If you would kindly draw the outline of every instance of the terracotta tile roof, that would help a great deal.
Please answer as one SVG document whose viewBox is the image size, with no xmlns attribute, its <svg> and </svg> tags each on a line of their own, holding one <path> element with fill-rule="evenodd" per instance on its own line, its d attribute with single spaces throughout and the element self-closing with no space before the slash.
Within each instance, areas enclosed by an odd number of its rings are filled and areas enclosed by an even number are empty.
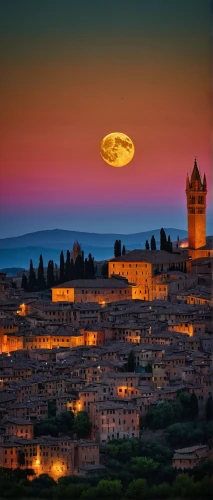
<svg viewBox="0 0 213 500">
<path fill-rule="evenodd" d="M 181 256 L 177 254 L 172 254 L 163 250 L 157 250 L 155 251 L 136 249 L 127 253 L 126 255 L 114 258 L 109 261 L 110 262 L 145 262 L 153 264 L 159 264 L 177 262 L 184 262 L 188 260 L 188 257 Z"/>
<path fill-rule="evenodd" d="M 68 288 L 86 288 L 84 289 L 93 288 L 102 288 L 106 289 L 111 288 L 125 288 L 133 286 L 127 281 L 110 278 L 98 278 L 94 279 L 86 279 L 72 280 L 56 286 L 51 289 Z"/>
</svg>

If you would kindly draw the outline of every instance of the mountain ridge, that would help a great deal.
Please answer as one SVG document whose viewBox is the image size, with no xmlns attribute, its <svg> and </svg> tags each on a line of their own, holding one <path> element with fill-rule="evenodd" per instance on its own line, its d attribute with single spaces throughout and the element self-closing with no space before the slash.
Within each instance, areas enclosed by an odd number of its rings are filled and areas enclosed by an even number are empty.
<svg viewBox="0 0 213 500">
<path fill-rule="evenodd" d="M 34 267 L 37 267 L 40 253 L 43 257 L 44 265 L 47 266 L 49 260 L 53 259 L 55 263 L 59 264 L 60 254 L 62 250 L 65 252 L 72 249 L 73 244 L 77 239 L 83 248 L 85 257 L 91 253 L 96 261 L 100 261 L 109 259 L 113 257 L 114 249 L 114 243 L 116 239 L 121 239 L 122 245 L 124 244 L 127 250 L 132 250 L 136 248 L 144 249 L 146 240 L 151 240 L 152 235 L 154 235 L 158 249 L 160 245 L 160 229 L 151 230 L 138 233 L 127 234 L 105 233 L 91 233 L 56 229 L 54 230 L 46 230 L 30 233 L 20 236 L 0 239 L 0 268 L 9 268 L 14 267 L 29 268 L 30 259 L 33 260 Z M 178 234 L 181 239 L 187 238 L 187 231 L 173 228 L 165 228 L 167 236 L 170 235 L 172 241 L 176 240 Z"/>
<path fill-rule="evenodd" d="M 28 233 L 19 236 L 4 238 L 0 238 L 0 249 L 13 248 L 22 248 L 28 246 L 55 246 L 56 242 L 60 247 L 64 244 L 69 244 L 69 250 L 73 244 L 77 240 L 82 244 L 88 244 L 92 246 L 107 246 L 111 247 L 112 243 L 114 244 L 115 239 L 121 239 L 123 244 L 141 244 L 146 242 L 142 240 L 151 238 L 153 234 L 158 241 L 160 240 L 160 229 L 156 229 L 134 233 L 127 234 L 113 233 L 95 233 L 58 229 L 51 230 L 45 230 Z M 171 240 L 177 239 L 178 234 L 181 239 L 187 237 L 187 231 L 185 230 L 173 228 L 164 228 L 168 236 L 170 233 Z"/>
</svg>

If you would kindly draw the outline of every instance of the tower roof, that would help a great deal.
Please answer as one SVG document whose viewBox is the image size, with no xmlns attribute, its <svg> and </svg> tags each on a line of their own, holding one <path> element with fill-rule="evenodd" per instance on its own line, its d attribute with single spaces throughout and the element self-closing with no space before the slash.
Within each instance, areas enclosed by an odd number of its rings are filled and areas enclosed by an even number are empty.
<svg viewBox="0 0 213 500">
<path fill-rule="evenodd" d="M 198 168 L 196 159 L 195 158 L 193 170 L 191 176 L 190 183 L 197 181 L 201 184 L 202 184 L 200 173 Z"/>
</svg>

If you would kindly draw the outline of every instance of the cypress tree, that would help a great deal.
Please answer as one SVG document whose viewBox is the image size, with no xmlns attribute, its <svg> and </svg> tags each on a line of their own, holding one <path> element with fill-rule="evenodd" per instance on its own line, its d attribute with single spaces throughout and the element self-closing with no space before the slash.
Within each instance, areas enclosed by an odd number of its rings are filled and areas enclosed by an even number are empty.
<svg viewBox="0 0 213 500">
<path fill-rule="evenodd" d="M 56 263 L 54 266 L 54 281 L 57 285 L 59 280 L 58 271 L 58 267 Z"/>
<path fill-rule="evenodd" d="M 156 250 L 156 241 L 154 235 L 153 235 L 151 239 L 151 250 Z"/>
<path fill-rule="evenodd" d="M 130 372 L 134 372 L 135 370 L 135 361 L 134 352 L 131 350 L 128 357 L 127 367 L 127 371 Z"/>
<path fill-rule="evenodd" d="M 84 275 L 85 279 L 88 279 L 89 275 L 88 263 L 88 259 L 86 257 L 84 265 Z"/>
<path fill-rule="evenodd" d="M 38 274 L 38 286 L 39 290 L 41 290 L 45 288 L 45 282 L 44 273 L 43 258 L 41 254 L 39 259 Z"/>
<path fill-rule="evenodd" d="M 165 231 L 162 227 L 161 229 L 160 232 L 160 250 L 164 250 L 167 251 L 167 240 Z"/>
<path fill-rule="evenodd" d="M 116 240 L 114 246 L 114 256 L 117 257 L 121 256 L 121 240 Z"/>
<path fill-rule="evenodd" d="M 21 288 L 23 288 L 26 292 L 28 288 L 28 280 L 26 275 L 24 273 L 22 276 Z"/>
<path fill-rule="evenodd" d="M 75 267 L 73 259 L 71 257 L 70 266 L 70 280 L 76 279 L 75 278 Z"/>
<path fill-rule="evenodd" d="M 67 250 L 66 258 L 65 269 L 65 281 L 69 281 L 71 278 L 70 273 L 71 275 L 70 263 L 71 265 L 70 258 L 70 252 L 71 251 Z"/>
<path fill-rule="evenodd" d="M 179 236 L 178 234 L 177 239 L 176 248 L 180 247 L 179 246 Z"/>
<path fill-rule="evenodd" d="M 82 256 L 80 255 L 78 255 L 75 261 L 75 279 L 83 279 L 84 277 L 84 261 Z"/>
<path fill-rule="evenodd" d="M 149 250 L 149 244 L 148 240 L 146 240 L 145 247 L 146 250 Z"/>
<path fill-rule="evenodd" d="M 122 251 L 122 255 L 123 257 L 126 253 L 126 249 L 124 245 L 123 244 Z"/>
<path fill-rule="evenodd" d="M 170 234 L 168 237 L 166 248 L 167 252 L 168 252 L 172 253 L 173 249 L 172 247 L 172 243 L 170 238 Z"/>
<path fill-rule="evenodd" d="M 32 259 L 31 258 L 30 263 L 29 275 L 28 284 L 28 288 L 30 292 L 33 291 L 34 291 L 36 284 L 36 276 L 33 265 Z"/>
<path fill-rule="evenodd" d="M 115 240 L 114 247 L 114 257 L 115 257 L 119 256 L 117 254 L 117 240 Z"/>
<path fill-rule="evenodd" d="M 92 253 L 89 253 L 88 258 L 88 278 L 90 279 L 94 279 L 95 277 L 95 270 L 94 259 L 91 254 Z"/>
<path fill-rule="evenodd" d="M 64 259 L 64 255 L 63 251 L 61 251 L 60 258 L 60 266 L 59 277 L 60 283 L 63 283 L 65 279 L 65 272 Z"/>
<path fill-rule="evenodd" d="M 51 260 L 48 262 L 47 273 L 47 287 L 49 288 L 53 287 L 55 279 L 54 281 L 54 264 L 53 260 Z"/>
<path fill-rule="evenodd" d="M 118 246 L 119 256 L 121 256 L 121 240 L 118 240 Z"/>
</svg>

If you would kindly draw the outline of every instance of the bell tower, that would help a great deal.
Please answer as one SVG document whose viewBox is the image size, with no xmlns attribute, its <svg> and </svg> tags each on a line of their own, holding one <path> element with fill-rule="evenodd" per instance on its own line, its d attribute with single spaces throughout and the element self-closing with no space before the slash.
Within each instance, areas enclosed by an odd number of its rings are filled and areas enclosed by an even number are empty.
<svg viewBox="0 0 213 500">
<path fill-rule="evenodd" d="M 187 210 L 188 214 L 188 247 L 191 249 L 197 249 L 206 246 L 206 200 L 207 188 L 206 177 L 204 173 L 203 181 L 201 180 L 201 176 L 198 168 L 196 159 L 195 158 L 193 170 L 190 179 L 187 173 L 186 184 Z"/>
</svg>

